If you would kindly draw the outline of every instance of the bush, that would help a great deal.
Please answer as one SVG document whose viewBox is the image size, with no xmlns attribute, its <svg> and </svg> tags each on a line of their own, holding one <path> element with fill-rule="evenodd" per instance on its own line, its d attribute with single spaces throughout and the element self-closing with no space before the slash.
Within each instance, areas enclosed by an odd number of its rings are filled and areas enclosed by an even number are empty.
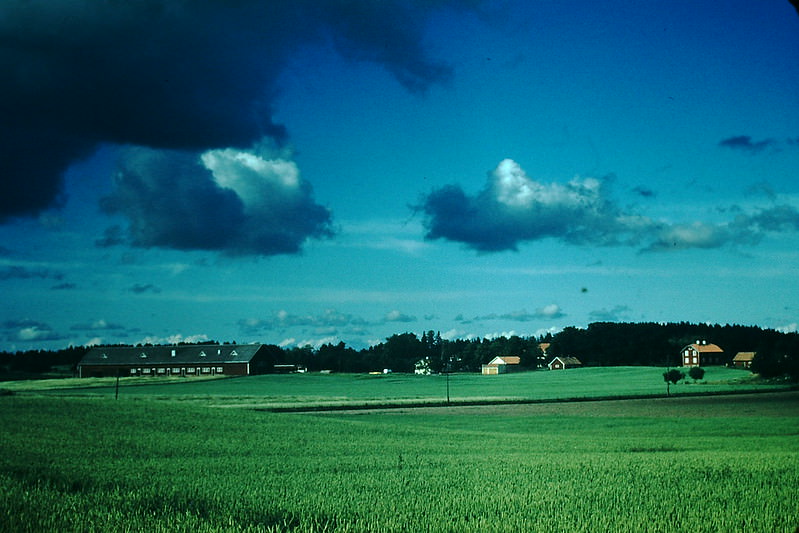
<svg viewBox="0 0 799 533">
<path fill-rule="evenodd" d="M 703 368 L 699 367 L 692 367 L 689 371 L 689 377 L 695 381 L 700 380 L 704 377 L 705 371 Z"/>
</svg>

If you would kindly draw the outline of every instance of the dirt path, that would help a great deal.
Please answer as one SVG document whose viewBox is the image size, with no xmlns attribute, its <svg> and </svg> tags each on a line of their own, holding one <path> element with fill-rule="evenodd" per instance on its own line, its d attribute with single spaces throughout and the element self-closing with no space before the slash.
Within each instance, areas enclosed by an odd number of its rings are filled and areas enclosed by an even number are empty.
<svg viewBox="0 0 799 533">
<path fill-rule="evenodd" d="M 734 417 L 781 417 L 788 416 L 799 417 L 799 391 L 761 393 L 641 399 L 607 400 L 567 402 L 500 405 L 401 408 L 382 411 L 386 414 L 406 414 L 410 412 L 420 414 L 426 411 L 440 414 L 445 410 L 448 415 L 478 415 L 483 414 L 506 415 L 532 415 L 651 417 L 719 418 Z"/>
</svg>

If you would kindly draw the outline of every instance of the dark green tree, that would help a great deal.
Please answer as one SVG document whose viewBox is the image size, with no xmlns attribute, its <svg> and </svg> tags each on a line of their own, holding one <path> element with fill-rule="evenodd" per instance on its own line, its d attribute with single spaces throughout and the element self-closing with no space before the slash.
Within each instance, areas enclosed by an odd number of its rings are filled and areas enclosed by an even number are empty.
<svg viewBox="0 0 799 533">
<path fill-rule="evenodd" d="M 689 377 L 695 381 L 700 380 L 704 377 L 705 371 L 704 369 L 698 366 L 690 368 L 688 373 Z"/>
<path fill-rule="evenodd" d="M 671 369 L 663 373 L 663 378 L 666 383 L 667 387 L 667 396 L 670 396 L 670 385 L 678 383 L 681 380 L 685 378 L 685 373 L 682 372 L 676 369 Z"/>
</svg>

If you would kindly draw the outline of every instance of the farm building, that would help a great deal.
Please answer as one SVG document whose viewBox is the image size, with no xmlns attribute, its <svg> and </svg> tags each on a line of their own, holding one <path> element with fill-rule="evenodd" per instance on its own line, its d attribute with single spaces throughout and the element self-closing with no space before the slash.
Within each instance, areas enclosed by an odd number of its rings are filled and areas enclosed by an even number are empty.
<svg viewBox="0 0 799 533">
<path fill-rule="evenodd" d="M 751 368 L 752 362 L 756 356 L 756 352 L 738 352 L 734 357 L 732 361 L 733 366 L 737 368 L 742 368 L 747 369 Z"/>
<path fill-rule="evenodd" d="M 698 366 L 719 365 L 724 364 L 728 361 L 722 348 L 705 340 L 698 340 L 694 343 L 686 346 L 681 350 L 681 360 L 683 366 Z"/>
<path fill-rule="evenodd" d="M 494 375 L 517 371 L 520 369 L 520 356 L 497 356 L 486 364 L 482 365 L 482 375 Z"/>
<path fill-rule="evenodd" d="M 83 377 L 138 376 L 188 376 L 221 375 L 238 376 L 254 374 L 256 364 L 266 351 L 263 344 L 233 345 L 188 345 L 166 346 L 115 347 L 95 347 L 88 351 L 78 364 L 78 376 Z"/>
<path fill-rule="evenodd" d="M 557 356 L 548 364 L 549 370 L 559 370 L 571 368 L 576 368 L 582 366 L 581 361 L 575 357 L 565 357 Z"/>
</svg>

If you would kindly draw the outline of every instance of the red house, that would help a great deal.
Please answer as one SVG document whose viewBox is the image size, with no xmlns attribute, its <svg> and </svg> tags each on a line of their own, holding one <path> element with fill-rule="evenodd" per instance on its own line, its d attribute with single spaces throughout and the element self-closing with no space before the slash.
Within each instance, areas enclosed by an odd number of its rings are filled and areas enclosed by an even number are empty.
<svg viewBox="0 0 799 533">
<path fill-rule="evenodd" d="M 547 366 L 552 370 L 562 370 L 570 368 L 576 368 L 582 366 L 581 361 L 575 357 L 565 357 L 557 356 Z"/>
<path fill-rule="evenodd" d="M 705 340 L 697 340 L 697 341 L 684 347 L 681 351 L 681 360 L 683 366 L 697 366 L 720 365 L 727 363 L 726 357 L 722 348 Z"/>
</svg>

